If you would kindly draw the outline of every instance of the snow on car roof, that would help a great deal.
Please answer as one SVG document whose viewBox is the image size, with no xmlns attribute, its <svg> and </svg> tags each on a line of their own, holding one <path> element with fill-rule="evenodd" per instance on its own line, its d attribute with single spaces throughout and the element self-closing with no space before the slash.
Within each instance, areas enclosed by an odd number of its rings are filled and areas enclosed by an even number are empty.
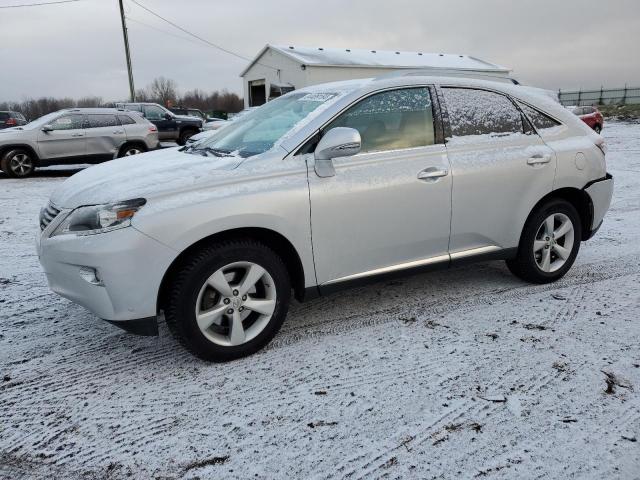
<svg viewBox="0 0 640 480">
<path fill-rule="evenodd" d="M 271 45 L 267 44 L 242 72 L 240 76 L 244 75 L 263 55 L 269 49 L 276 51 L 304 65 L 315 66 L 323 66 L 397 68 L 437 68 L 508 73 L 511 69 L 467 55 L 419 52 L 338 48 Z"/>
</svg>

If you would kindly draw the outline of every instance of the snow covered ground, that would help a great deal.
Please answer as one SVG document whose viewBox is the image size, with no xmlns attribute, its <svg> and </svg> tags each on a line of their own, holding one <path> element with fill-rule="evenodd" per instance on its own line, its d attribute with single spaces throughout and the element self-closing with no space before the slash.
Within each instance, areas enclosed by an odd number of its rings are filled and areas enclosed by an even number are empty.
<svg viewBox="0 0 640 480">
<path fill-rule="evenodd" d="M 162 324 L 159 338 L 136 337 L 124 333 L 49 291 L 34 252 L 38 210 L 68 172 L 58 169 L 21 182 L 0 176 L 0 478 L 116 479 L 121 477 L 174 479 L 217 478 L 521 478 L 639 479 L 640 470 L 640 125 L 609 123 L 604 131 L 609 147 L 608 164 L 617 182 L 613 205 L 598 236 L 582 246 L 576 265 L 560 283 L 544 286 L 526 285 L 511 276 L 501 262 L 480 264 L 361 288 L 293 307 L 281 332 L 266 351 L 231 364 L 213 365 L 196 360 L 177 345 Z M 605 393 L 608 378 L 613 393 Z"/>
</svg>

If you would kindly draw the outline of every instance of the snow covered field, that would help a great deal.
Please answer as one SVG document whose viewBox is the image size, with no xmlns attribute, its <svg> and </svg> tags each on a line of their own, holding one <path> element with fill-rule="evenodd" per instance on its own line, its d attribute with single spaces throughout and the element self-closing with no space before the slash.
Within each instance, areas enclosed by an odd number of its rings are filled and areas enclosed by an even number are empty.
<svg viewBox="0 0 640 480">
<path fill-rule="evenodd" d="M 38 210 L 68 172 L 57 168 L 27 180 L 10 180 L 0 174 L 0 479 L 40 478 L 73 479 L 160 478 L 164 479 L 227 478 L 513 478 L 640 479 L 640 124 L 609 123 L 603 132 L 609 143 L 608 166 L 616 181 L 613 205 L 598 236 L 583 245 L 575 266 L 560 283 L 544 286 L 527 285 L 512 277 L 501 262 L 487 263 L 365 287 L 293 307 L 283 328 L 268 349 L 252 357 L 218 366 L 196 360 L 176 345 L 163 324 L 158 338 L 137 337 L 122 332 L 49 291 L 34 252 Z"/>
</svg>

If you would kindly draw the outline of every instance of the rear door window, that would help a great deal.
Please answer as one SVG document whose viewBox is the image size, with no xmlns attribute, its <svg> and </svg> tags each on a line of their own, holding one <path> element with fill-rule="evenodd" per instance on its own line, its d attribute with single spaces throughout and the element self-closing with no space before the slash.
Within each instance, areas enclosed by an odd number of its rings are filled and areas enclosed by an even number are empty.
<svg viewBox="0 0 640 480">
<path fill-rule="evenodd" d="M 348 127 L 357 129 L 360 133 L 362 141 L 361 153 L 421 147 L 435 144 L 433 113 L 430 93 L 428 87 L 419 87 L 387 91 L 375 94 L 368 97 L 351 107 L 326 127 L 325 131 L 335 127 Z"/>
<path fill-rule="evenodd" d="M 524 133 L 524 126 L 521 114 L 509 98 L 501 94 L 482 90 L 466 88 L 442 88 L 451 128 L 451 137 L 483 136 L 496 137 L 504 136 L 515 133 Z"/>
<path fill-rule="evenodd" d="M 119 124 L 117 120 L 115 115 L 101 114 L 87 114 L 88 120 L 89 128 L 97 128 L 118 126 Z"/>
</svg>

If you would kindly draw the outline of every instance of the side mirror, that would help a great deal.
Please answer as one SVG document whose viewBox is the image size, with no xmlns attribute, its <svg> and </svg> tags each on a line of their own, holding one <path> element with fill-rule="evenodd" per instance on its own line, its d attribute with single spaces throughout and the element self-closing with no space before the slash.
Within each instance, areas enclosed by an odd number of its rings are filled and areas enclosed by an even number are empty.
<svg viewBox="0 0 640 480">
<path fill-rule="evenodd" d="M 351 156 L 360 152 L 361 148 L 361 137 L 359 131 L 353 128 L 341 127 L 335 127 L 324 134 L 315 149 L 315 172 L 320 177 L 328 177 L 336 175 L 332 160 L 334 158 Z"/>
<path fill-rule="evenodd" d="M 42 131 L 46 133 L 47 132 L 53 131 L 53 129 L 52 125 L 49 124 L 45 124 L 41 129 Z"/>
<path fill-rule="evenodd" d="M 173 115 L 167 112 L 166 114 L 165 112 L 164 118 L 167 120 L 169 120 L 173 119 Z"/>
</svg>

